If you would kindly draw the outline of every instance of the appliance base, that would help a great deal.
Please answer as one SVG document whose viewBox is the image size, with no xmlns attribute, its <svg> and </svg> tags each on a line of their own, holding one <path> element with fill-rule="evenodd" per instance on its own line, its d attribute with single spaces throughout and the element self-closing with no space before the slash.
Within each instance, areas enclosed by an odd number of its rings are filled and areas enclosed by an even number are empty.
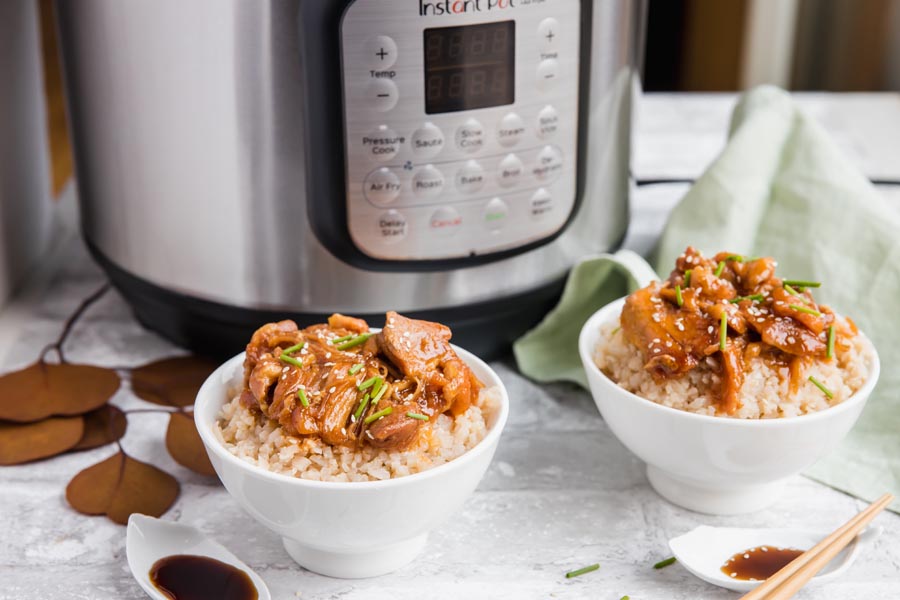
<svg viewBox="0 0 900 600">
<path fill-rule="evenodd" d="M 264 323 L 291 318 L 302 327 L 326 321 L 329 314 L 253 309 L 236 307 L 200 299 L 168 290 L 145 280 L 117 266 L 89 241 L 84 240 L 94 258 L 105 271 L 112 283 L 131 306 L 138 322 L 173 342 L 198 354 L 224 359 L 242 351 L 254 331 Z M 405 316 L 439 322 L 448 325 L 453 331 L 453 342 L 486 360 L 495 359 L 509 352 L 512 342 L 540 321 L 558 301 L 566 279 L 561 279 L 524 293 L 462 306 L 404 312 Z M 383 325 L 384 313 L 352 314 L 352 316 L 363 318 L 373 326 Z"/>
</svg>

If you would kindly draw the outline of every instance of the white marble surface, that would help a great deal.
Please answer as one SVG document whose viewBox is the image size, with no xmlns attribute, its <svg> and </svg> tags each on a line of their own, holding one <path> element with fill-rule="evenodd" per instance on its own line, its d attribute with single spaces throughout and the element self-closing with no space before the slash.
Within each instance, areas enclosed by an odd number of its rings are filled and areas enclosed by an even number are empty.
<svg viewBox="0 0 900 600">
<path fill-rule="evenodd" d="M 193 523 L 226 545 L 261 574 L 276 598 L 371 600 L 386 599 L 532 598 L 657 599 L 731 599 L 739 595 L 704 584 L 676 565 L 655 572 L 650 565 L 669 555 L 665 540 L 699 525 L 835 527 L 864 504 L 802 477 L 793 478 L 784 497 L 770 510 L 744 517 L 714 518 L 679 509 L 660 499 L 647 485 L 642 465 L 615 440 L 602 422 L 588 394 L 570 385 L 537 386 L 519 376 L 508 360 L 494 363 L 512 393 L 511 419 L 491 469 L 463 510 L 431 535 L 426 551 L 414 564 L 393 575 L 364 581 L 333 580 L 302 571 L 286 556 L 277 537 L 260 528 L 232 502 L 223 488 L 176 465 L 163 449 L 164 415 L 133 414 L 124 444 L 127 451 L 176 475 L 183 484 L 181 497 L 166 517 Z M 108 447 L 20 467 L 0 468 L 0 599 L 59 598 L 105 600 L 144 597 L 124 563 L 124 527 L 73 512 L 64 501 L 64 487 L 73 473 L 111 454 Z M 54 252 L 15 302 L 0 312 L 0 363 L 4 371 L 33 361 L 36 349 L 56 336 L 62 319 L 103 280 L 70 227 L 62 231 Z M 671 97 L 661 95 L 644 100 L 634 168 L 638 179 L 695 177 L 723 142 L 730 96 Z M 897 96 L 838 98 L 815 96 L 802 99 L 814 110 L 831 116 L 826 124 L 840 140 L 863 144 L 856 156 L 871 177 L 900 180 L 900 160 L 888 161 L 878 147 L 897 153 L 900 103 Z M 118 295 L 110 292 L 76 327 L 68 345 L 70 359 L 106 365 L 132 365 L 176 352 L 168 343 L 139 327 Z M 900 598 L 900 515 L 886 514 L 878 518 L 886 533 L 840 581 L 802 591 L 796 598 L 886 600 Z M 683 184 L 644 185 L 635 192 L 629 247 L 649 249 L 669 209 L 688 186 Z M 855 117 L 878 109 L 886 123 L 859 137 Z M 600 571 L 566 581 L 565 571 L 595 562 L 601 563 Z M 125 388 L 112 401 L 122 407 L 142 406 Z"/>
</svg>

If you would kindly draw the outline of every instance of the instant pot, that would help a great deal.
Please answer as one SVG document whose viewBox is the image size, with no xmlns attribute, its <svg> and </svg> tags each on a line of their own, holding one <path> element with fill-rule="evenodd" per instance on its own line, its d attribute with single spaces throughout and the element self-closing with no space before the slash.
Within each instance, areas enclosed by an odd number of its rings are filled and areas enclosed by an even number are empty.
<svg viewBox="0 0 900 600">
<path fill-rule="evenodd" d="M 628 217 L 630 133 L 645 7 L 637 0 L 57 0 L 85 241 L 142 323 L 183 345 L 208 353 L 232 353 L 264 321 L 291 317 L 302 324 L 320 322 L 334 311 L 364 317 L 379 326 L 387 309 L 449 324 L 457 343 L 483 355 L 495 355 L 545 314 L 557 299 L 569 268 L 582 256 L 615 249 L 625 235 Z"/>
</svg>

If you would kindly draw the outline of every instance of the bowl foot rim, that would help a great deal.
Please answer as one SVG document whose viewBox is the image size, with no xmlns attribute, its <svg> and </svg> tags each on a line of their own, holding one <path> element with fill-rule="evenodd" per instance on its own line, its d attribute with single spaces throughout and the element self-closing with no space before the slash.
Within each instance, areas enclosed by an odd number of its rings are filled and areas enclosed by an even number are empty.
<svg viewBox="0 0 900 600">
<path fill-rule="evenodd" d="M 333 551 L 310 546 L 288 537 L 283 538 L 284 548 L 294 561 L 307 570 L 330 577 L 345 579 L 356 579 L 380 576 L 398 570 L 411 562 L 421 553 L 427 542 L 427 533 L 409 539 L 368 550 Z"/>
<path fill-rule="evenodd" d="M 705 485 L 680 478 L 651 465 L 647 465 L 646 474 L 652 488 L 662 497 L 673 504 L 696 512 L 713 515 L 734 515 L 750 513 L 766 509 L 779 500 L 785 485 L 785 478 L 766 483 L 731 486 L 721 486 Z"/>
</svg>

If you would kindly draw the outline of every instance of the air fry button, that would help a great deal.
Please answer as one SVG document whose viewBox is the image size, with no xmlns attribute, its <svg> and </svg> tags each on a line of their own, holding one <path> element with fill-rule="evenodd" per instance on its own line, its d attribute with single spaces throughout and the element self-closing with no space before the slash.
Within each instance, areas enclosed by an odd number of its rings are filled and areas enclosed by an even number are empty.
<svg viewBox="0 0 900 600">
<path fill-rule="evenodd" d="M 395 210 L 389 210 L 379 215 L 377 226 L 377 232 L 382 241 L 389 244 L 398 242 L 405 238 L 407 234 L 407 219 L 403 214 Z"/>
<path fill-rule="evenodd" d="M 383 125 L 361 139 L 367 154 L 376 160 L 381 161 L 387 161 L 392 159 L 398 154 L 401 145 L 405 143 L 405 137 L 401 136 L 385 125 Z"/>
</svg>

